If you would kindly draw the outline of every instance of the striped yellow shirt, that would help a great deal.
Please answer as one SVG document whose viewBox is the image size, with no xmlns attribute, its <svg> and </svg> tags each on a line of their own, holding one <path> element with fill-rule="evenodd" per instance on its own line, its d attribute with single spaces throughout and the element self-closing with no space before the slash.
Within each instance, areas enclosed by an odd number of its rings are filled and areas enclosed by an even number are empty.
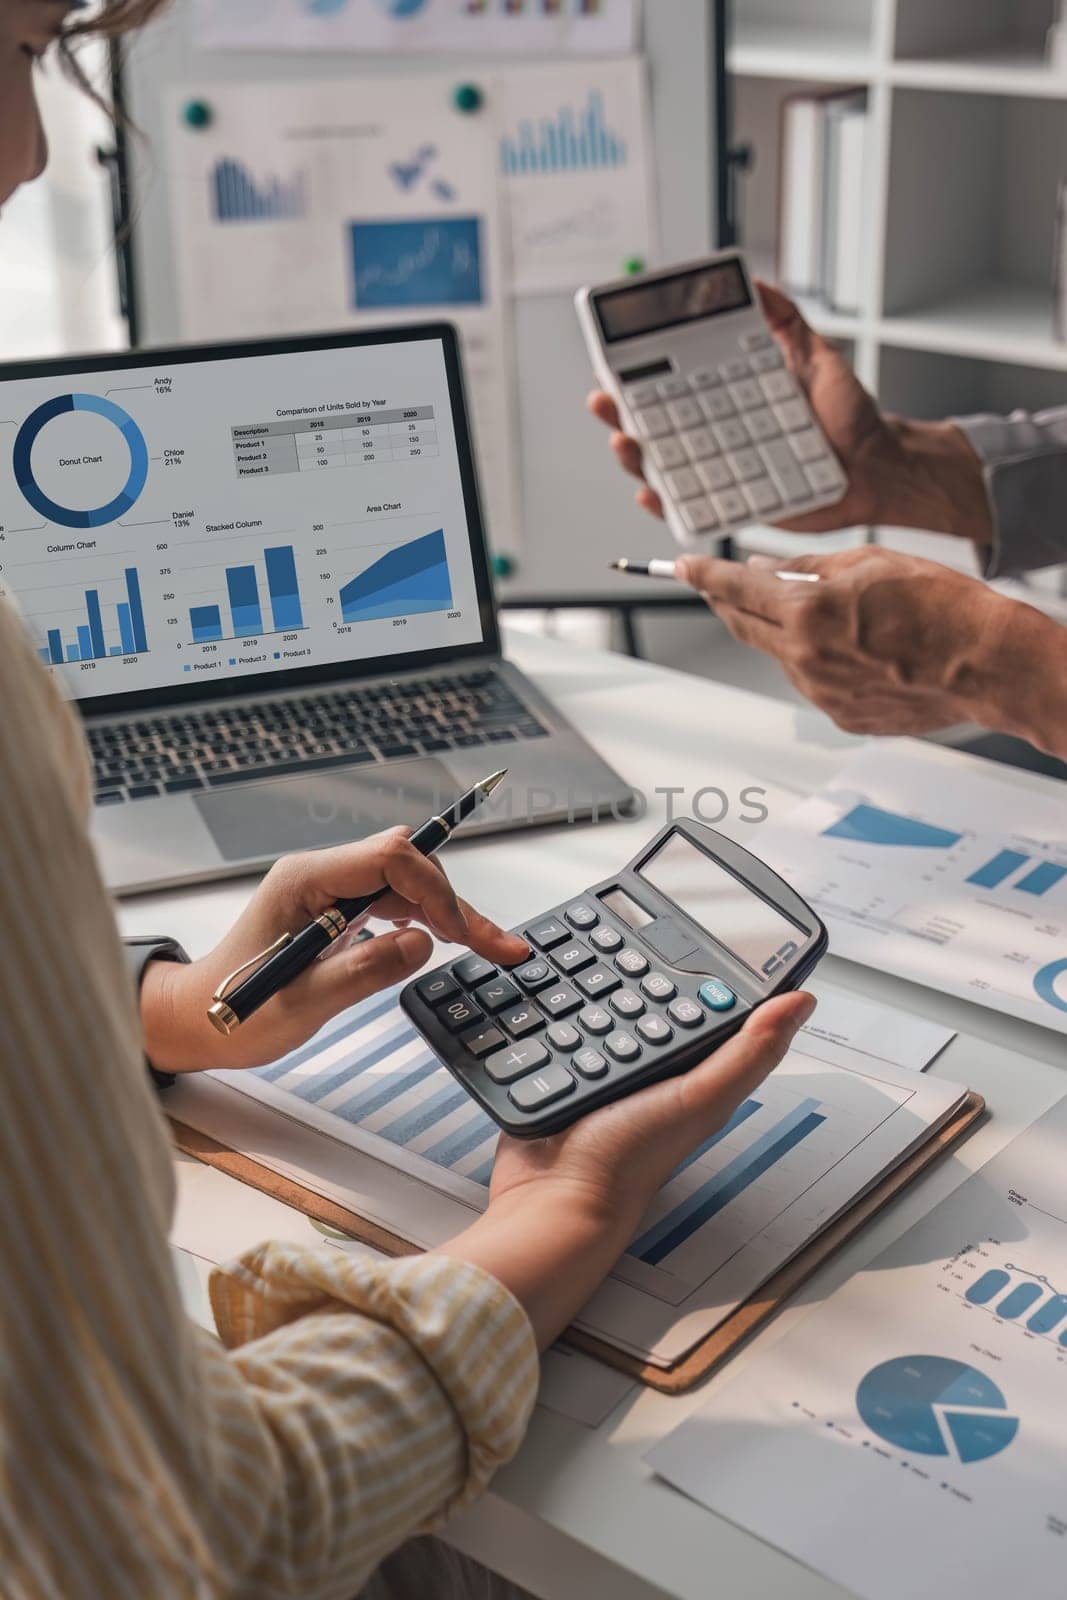
<svg viewBox="0 0 1067 1600">
<path fill-rule="evenodd" d="M 8 1600 L 161 1600 L 223 1596 L 349 1600 L 387 1552 L 474 1496 L 521 1441 L 537 1385 L 536 1351 L 527 1317 L 504 1288 L 476 1267 L 439 1257 L 378 1263 L 290 1245 L 266 1244 L 214 1275 L 212 1297 L 221 1343 L 184 1318 L 166 1244 L 174 1194 L 166 1128 L 143 1068 L 137 1011 L 110 906 L 87 839 L 88 773 L 80 731 L 34 657 L 18 621 L 0 604 L 0 1088 L 0 1593 Z"/>
</svg>

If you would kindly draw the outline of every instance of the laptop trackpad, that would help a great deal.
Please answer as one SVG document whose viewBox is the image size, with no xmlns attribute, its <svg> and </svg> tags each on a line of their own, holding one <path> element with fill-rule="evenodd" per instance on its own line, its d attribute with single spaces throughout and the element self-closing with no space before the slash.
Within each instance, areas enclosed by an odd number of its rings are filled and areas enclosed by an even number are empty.
<svg viewBox="0 0 1067 1600">
<path fill-rule="evenodd" d="M 193 797 L 221 855 L 227 861 L 249 860 L 351 842 L 400 823 L 415 827 L 453 802 L 457 795 L 457 784 L 439 760 L 423 759 L 267 780 Z"/>
</svg>

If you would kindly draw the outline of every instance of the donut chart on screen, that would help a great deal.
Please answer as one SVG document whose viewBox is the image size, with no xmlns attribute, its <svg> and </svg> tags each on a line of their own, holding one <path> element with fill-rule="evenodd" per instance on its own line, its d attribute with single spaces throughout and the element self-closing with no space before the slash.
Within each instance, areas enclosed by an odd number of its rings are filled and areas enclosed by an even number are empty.
<svg viewBox="0 0 1067 1600">
<path fill-rule="evenodd" d="M 68 528 L 90 528 L 103 526 L 116 520 L 136 503 L 146 484 L 149 467 L 148 447 L 140 428 L 129 414 L 112 401 L 92 394 L 75 393 L 55 397 L 35 409 L 21 426 L 15 441 L 13 457 L 14 474 L 21 493 L 34 510 L 54 523 Z M 96 508 L 80 509 L 61 506 L 43 491 L 34 477 L 32 465 L 33 448 L 40 434 L 57 417 L 76 411 L 94 413 L 112 423 L 123 436 L 130 454 L 130 470 L 124 486 L 112 500 Z"/>
</svg>

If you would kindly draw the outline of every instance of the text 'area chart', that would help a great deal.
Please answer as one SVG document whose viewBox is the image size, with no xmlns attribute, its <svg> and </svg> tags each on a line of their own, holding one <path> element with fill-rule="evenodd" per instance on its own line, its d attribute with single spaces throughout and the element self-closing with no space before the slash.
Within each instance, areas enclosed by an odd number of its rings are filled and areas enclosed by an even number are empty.
<svg viewBox="0 0 1067 1600">
<path fill-rule="evenodd" d="M 0 384 L 0 588 L 21 610 L 43 664 L 60 673 L 69 694 L 95 696 L 479 642 L 477 597 L 443 351 L 438 340 L 415 341 L 91 372 L 54 380 L 34 376 Z"/>
</svg>

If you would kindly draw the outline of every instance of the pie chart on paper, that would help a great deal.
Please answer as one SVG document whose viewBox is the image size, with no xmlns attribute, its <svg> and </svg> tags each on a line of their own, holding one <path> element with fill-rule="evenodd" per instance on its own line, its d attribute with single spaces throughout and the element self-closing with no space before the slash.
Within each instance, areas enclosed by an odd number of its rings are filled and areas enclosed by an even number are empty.
<svg viewBox="0 0 1067 1600">
<path fill-rule="evenodd" d="M 996 1384 L 968 1364 L 940 1356 L 916 1355 L 892 1359 L 870 1370 L 858 1385 L 856 1407 L 865 1425 L 888 1445 L 917 1454 L 953 1458 L 964 1465 L 990 1458 L 1009 1446 L 1018 1432 L 1019 1419 L 1009 1414 L 1007 1402 Z"/>
</svg>

